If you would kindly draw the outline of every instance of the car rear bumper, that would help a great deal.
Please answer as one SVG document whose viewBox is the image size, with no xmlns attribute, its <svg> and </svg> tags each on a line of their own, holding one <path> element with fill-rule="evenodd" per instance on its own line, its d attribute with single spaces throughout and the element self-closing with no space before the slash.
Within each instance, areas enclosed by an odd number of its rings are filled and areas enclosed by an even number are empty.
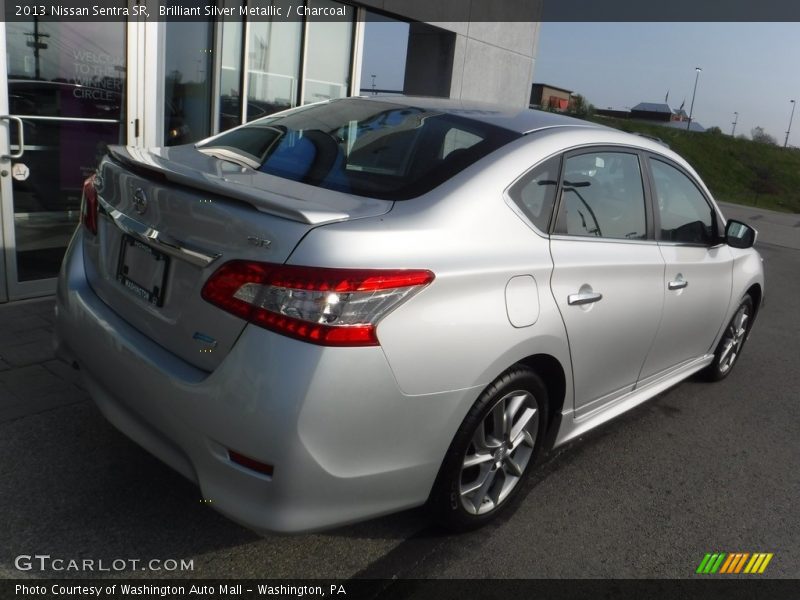
<svg viewBox="0 0 800 600">
<path fill-rule="evenodd" d="M 60 275 L 56 311 L 56 354 L 79 366 L 88 391 L 107 419 L 136 442 L 199 485 L 203 497 L 214 509 L 257 531 L 297 532 L 335 526 L 424 504 L 450 442 L 464 415 L 478 393 L 477 389 L 413 396 L 402 395 L 381 348 L 327 348 L 304 343 L 249 325 L 227 357 L 213 373 L 200 371 L 156 344 L 125 322 L 97 297 L 88 284 L 84 270 L 81 235 L 79 231 L 69 249 Z M 271 478 L 235 464 L 229 458 L 228 449 L 275 467 Z"/>
</svg>

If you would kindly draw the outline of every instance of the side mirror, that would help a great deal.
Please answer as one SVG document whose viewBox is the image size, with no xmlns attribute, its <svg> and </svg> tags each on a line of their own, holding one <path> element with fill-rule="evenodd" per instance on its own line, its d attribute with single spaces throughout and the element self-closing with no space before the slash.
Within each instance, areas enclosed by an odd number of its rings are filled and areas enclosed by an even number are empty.
<svg viewBox="0 0 800 600">
<path fill-rule="evenodd" d="M 739 221 L 733 220 L 728 220 L 725 229 L 725 242 L 730 246 L 736 248 L 744 249 L 752 247 L 755 243 L 757 235 L 757 231 L 753 228 Z"/>
</svg>

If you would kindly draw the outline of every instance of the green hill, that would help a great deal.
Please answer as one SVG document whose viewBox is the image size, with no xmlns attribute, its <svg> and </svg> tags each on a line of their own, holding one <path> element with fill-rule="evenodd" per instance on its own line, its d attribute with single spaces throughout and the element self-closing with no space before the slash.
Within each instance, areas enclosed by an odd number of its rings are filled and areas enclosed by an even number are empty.
<svg viewBox="0 0 800 600">
<path fill-rule="evenodd" d="M 762 207 L 787 212 L 800 213 L 800 149 L 794 149 L 742 139 L 719 133 L 698 133 L 640 122 L 595 116 L 592 121 L 630 132 L 635 132 L 660 139 L 689 162 L 701 176 L 717 200 Z"/>
</svg>

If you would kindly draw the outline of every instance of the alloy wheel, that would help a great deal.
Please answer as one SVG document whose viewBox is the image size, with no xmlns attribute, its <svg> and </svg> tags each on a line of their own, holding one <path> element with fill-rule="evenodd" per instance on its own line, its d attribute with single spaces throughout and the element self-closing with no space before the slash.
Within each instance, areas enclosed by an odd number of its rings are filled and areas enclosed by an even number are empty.
<svg viewBox="0 0 800 600">
<path fill-rule="evenodd" d="M 468 513 L 475 515 L 486 514 L 502 504 L 519 482 L 532 457 L 539 428 L 539 412 L 534 396 L 529 392 L 522 389 L 508 393 L 498 400 L 478 425 L 463 458 L 460 479 L 460 500 L 463 507 Z"/>
<path fill-rule="evenodd" d="M 719 370 L 721 374 L 725 374 L 731 369 L 739 354 L 745 339 L 750 315 L 749 316 L 748 306 L 743 304 L 739 309 L 726 330 L 722 343 L 722 347 L 719 360 Z"/>
</svg>

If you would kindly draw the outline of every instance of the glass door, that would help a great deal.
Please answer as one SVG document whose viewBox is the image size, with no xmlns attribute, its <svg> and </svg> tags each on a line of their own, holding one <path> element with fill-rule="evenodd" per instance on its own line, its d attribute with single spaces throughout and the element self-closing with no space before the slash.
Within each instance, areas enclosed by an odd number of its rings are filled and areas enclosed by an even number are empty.
<svg viewBox="0 0 800 600">
<path fill-rule="evenodd" d="M 29 21 L 0 23 L 0 43 L 4 49 L 0 56 L 0 208 L 5 281 L 0 284 L 6 291 L 0 298 L 11 300 L 53 293 L 57 274 L 67 245 L 79 219 L 82 182 L 94 169 L 108 144 L 124 143 L 126 135 L 125 117 L 126 101 L 126 22 L 97 23 L 41 22 L 33 18 Z"/>
</svg>

